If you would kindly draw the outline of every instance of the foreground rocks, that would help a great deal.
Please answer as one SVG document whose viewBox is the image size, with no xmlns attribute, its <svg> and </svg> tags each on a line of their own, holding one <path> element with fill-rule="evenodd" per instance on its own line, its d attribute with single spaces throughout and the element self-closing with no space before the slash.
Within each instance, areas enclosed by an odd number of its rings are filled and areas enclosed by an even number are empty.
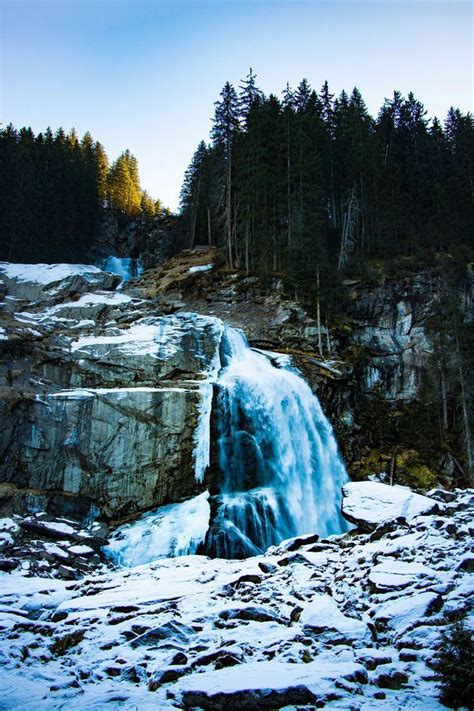
<svg viewBox="0 0 474 711">
<path fill-rule="evenodd" d="M 471 569 L 473 491 L 457 491 L 446 494 L 435 490 L 427 497 L 438 505 L 435 513 L 419 513 L 401 520 L 384 510 L 383 521 L 369 533 L 356 529 L 345 535 L 322 540 L 302 537 L 286 541 L 261 556 L 243 561 L 211 560 L 201 556 L 162 559 L 142 566 L 115 570 L 103 565 L 73 581 L 62 579 L 56 570 L 44 571 L 22 568 L 0 574 L 0 646 L 4 671 L 0 683 L 4 709 L 62 708 L 99 709 L 112 705 L 128 709 L 169 708 L 238 709 L 286 708 L 370 709 L 443 709 L 437 700 L 437 677 L 431 665 L 442 634 L 455 619 L 472 615 L 474 580 Z M 22 523 L 30 536 L 39 537 L 31 523 L 63 536 L 63 542 L 47 539 L 63 548 L 66 536 L 78 535 L 41 518 Z M 387 491 L 372 491 L 371 498 L 373 510 L 387 499 Z M 4 534 L 16 523 L 3 521 Z"/>
</svg>

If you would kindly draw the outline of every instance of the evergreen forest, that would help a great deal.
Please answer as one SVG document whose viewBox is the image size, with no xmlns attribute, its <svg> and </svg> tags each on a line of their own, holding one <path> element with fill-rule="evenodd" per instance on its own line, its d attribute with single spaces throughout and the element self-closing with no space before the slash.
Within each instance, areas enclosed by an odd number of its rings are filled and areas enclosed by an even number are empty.
<svg viewBox="0 0 474 711">
<path fill-rule="evenodd" d="M 224 247 L 228 265 L 267 276 L 279 271 L 290 287 L 309 296 L 320 290 L 328 295 L 339 273 L 364 270 L 368 260 L 429 259 L 429 255 L 472 245 L 474 233 L 474 117 L 451 107 L 444 122 L 436 117 L 429 121 L 424 106 L 411 92 L 405 99 L 398 90 L 386 100 L 375 118 L 371 116 L 357 87 L 336 97 L 325 82 L 318 92 L 304 78 L 294 91 L 287 85 L 280 98 L 271 93 L 267 98 L 256 84 L 256 75 L 251 71 L 237 90 L 227 82 L 216 104 L 210 143 L 200 142 L 187 171 L 180 198 L 187 245 L 216 244 Z"/>
<path fill-rule="evenodd" d="M 132 220 L 140 218 L 145 222 L 166 214 L 159 201 L 153 201 L 146 191 L 141 190 L 136 159 L 127 149 L 110 165 L 103 146 L 88 133 L 79 139 L 74 129 L 67 133 L 61 127 L 54 133 L 49 129 L 35 136 L 30 127 L 18 131 L 10 124 L 0 134 L 0 258 L 8 261 L 27 262 L 78 262 L 91 259 L 110 216 L 123 228 Z"/>
</svg>

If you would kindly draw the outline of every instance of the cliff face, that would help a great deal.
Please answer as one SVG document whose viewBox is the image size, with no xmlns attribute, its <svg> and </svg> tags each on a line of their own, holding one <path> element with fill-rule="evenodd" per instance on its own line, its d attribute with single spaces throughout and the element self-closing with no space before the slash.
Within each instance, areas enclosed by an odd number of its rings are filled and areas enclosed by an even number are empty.
<svg viewBox="0 0 474 711">
<path fill-rule="evenodd" d="M 224 322 L 243 329 L 255 348 L 289 353 L 317 393 L 334 426 L 350 472 L 356 476 L 367 453 L 369 435 L 363 418 L 376 400 L 395 406 L 415 400 L 432 349 L 424 324 L 438 286 L 427 273 L 373 287 L 358 281 L 347 284 L 349 321 L 344 329 L 327 328 L 296 302 L 287 298 L 278 280 L 264 291 L 258 279 L 216 267 L 217 254 L 210 249 L 180 254 L 163 269 L 148 272 L 140 279 L 114 291 L 118 277 L 84 265 L 0 265 L 4 296 L 0 311 L 0 386 L 2 394 L 0 416 L 0 508 L 7 513 L 45 509 L 55 514 L 94 518 L 100 513 L 115 521 L 159 505 L 195 495 L 203 491 L 202 477 L 209 457 L 209 433 L 203 429 L 203 418 L 209 418 L 213 384 L 219 365 L 219 349 Z M 468 316 L 472 303 L 472 280 L 462 284 L 462 303 Z M 378 472 L 384 463 L 374 462 Z"/>
<path fill-rule="evenodd" d="M 438 269 L 407 273 L 392 279 L 377 273 L 377 281 L 367 279 L 347 280 L 340 291 L 339 320 L 328 324 L 323 309 L 319 324 L 316 306 L 305 308 L 296 300 L 289 298 L 280 280 L 274 279 L 264 286 L 257 277 L 226 269 L 220 263 L 219 252 L 199 248 L 193 252 L 183 252 L 161 268 L 146 273 L 141 282 L 148 294 L 168 313 L 186 309 L 219 317 L 229 324 L 243 329 L 254 347 L 289 353 L 317 394 L 338 435 L 339 443 L 351 474 L 357 477 L 388 469 L 395 443 L 384 436 L 391 427 L 397 440 L 401 459 L 408 457 L 417 471 L 417 476 L 404 482 L 415 487 L 432 486 L 440 476 L 453 474 L 453 458 L 444 461 L 440 449 L 419 453 L 410 436 L 405 438 L 402 430 L 411 416 L 410 409 L 424 404 L 421 394 L 426 376 L 433 373 L 433 348 L 426 325 L 427 318 L 436 312 L 438 298 L 443 289 L 443 282 Z M 474 284 L 472 270 L 459 283 L 459 304 L 466 320 L 472 320 Z M 393 424 L 401 412 L 404 416 L 403 428 Z M 382 438 L 377 432 L 382 429 L 386 432 Z M 377 461 L 365 466 L 375 456 Z M 437 428 L 435 420 L 431 425 L 432 430 Z M 411 430 L 418 426 L 414 421 Z"/>
<path fill-rule="evenodd" d="M 204 402 L 209 401 L 209 380 L 216 366 L 222 326 L 218 319 L 185 313 L 173 316 L 159 316 L 151 303 L 120 292 L 103 291 L 110 286 L 111 275 L 94 270 L 75 269 L 93 275 L 87 282 L 88 292 L 80 294 L 77 287 L 84 275 L 64 276 L 62 268 L 45 272 L 32 265 L 18 277 L 18 265 L 2 265 L 7 294 L 3 301 L 0 380 L 2 391 L 0 454 L 0 494 L 5 512 L 40 509 L 92 518 L 100 512 L 113 519 L 197 493 L 202 489 L 196 479 L 200 456 L 196 431 Z"/>
<path fill-rule="evenodd" d="M 399 282 L 394 281 L 371 289 L 363 285 L 356 285 L 351 295 L 352 301 L 349 312 L 352 322 L 351 342 L 364 347 L 368 357 L 363 370 L 361 386 L 366 393 L 378 388 L 388 400 L 410 400 L 416 396 L 432 348 L 424 327 L 424 324 L 432 306 L 435 290 L 435 285 L 429 275 L 422 274 Z"/>
</svg>

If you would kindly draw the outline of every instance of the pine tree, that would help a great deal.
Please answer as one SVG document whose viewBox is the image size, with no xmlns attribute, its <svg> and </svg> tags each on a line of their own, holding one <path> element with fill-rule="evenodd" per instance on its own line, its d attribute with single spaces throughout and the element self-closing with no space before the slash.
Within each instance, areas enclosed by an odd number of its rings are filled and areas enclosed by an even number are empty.
<svg viewBox="0 0 474 711">
<path fill-rule="evenodd" d="M 127 149 L 111 166 L 107 179 L 107 183 L 108 203 L 110 207 L 128 217 L 138 215 L 140 211 L 141 201 L 141 194 L 139 182 L 137 162 L 135 158 Z"/>
<path fill-rule="evenodd" d="M 239 115 L 239 104 L 237 95 L 233 86 L 227 81 L 221 93 L 221 101 L 217 102 L 211 135 L 214 144 L 222 155 L 223 161 L 222 192 L 225 206 L 225 241 L 229 267 L 233 268 L 236 254 L 234 225 L 234 211 L 232 185 L 232 152 L 234 139 L 240 128 Z"/>
<path fill-rule="evenodd" d="M 250 67 L 249 72 L 246 79 L 242 80 L 242 83 L 239 87 L 240 91 L 239 96 L 239 106 L 241 122 L 244 126 L 250 112 L 263 98 L 263 93 L 256 85 L 255 79 L 256 81 L 257 76 Z"/>
</svg>

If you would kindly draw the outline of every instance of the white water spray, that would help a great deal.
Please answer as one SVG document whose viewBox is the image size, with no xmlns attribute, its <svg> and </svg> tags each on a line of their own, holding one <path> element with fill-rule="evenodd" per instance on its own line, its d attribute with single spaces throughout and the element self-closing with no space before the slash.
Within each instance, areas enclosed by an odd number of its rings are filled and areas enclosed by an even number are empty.
<svg viewBox="0 0 474 711">
<path fill-rule="evenodd" d="M 318 400 L 308 385 L 291 366 L 287 358 L 280 358 L 280 367 L 275 367 L 266 356 L 250 349 L 242 333 L 227 327 L 223 339 L 223 367 L 218 382 L 219 466 L 222 478 L 219 505 L 208 539 L 208 553 L 225 557 L 243 557 L 258 553 L 288 537 L 316 532 L 323 536 L 340 533 L 349 528 L 340 513 L 341 488 L 348 478 L 331 426 L 324 414 Z"/>
</svg>

